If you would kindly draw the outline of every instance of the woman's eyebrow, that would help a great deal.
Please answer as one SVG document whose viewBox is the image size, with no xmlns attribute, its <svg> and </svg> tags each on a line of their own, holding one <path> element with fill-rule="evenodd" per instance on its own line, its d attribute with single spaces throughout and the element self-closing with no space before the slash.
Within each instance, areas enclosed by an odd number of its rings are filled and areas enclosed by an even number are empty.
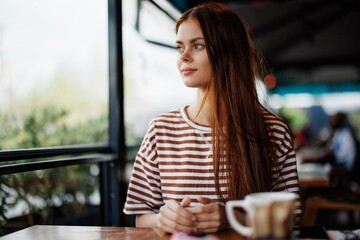
<svg viewBox="0 0 360 240">
<path fill-rule="evenodd" d="M 191 39 L 188 41 L 191 43 L 197 42 L 195 41 L 199 40 L 204 40 L 204 38 L 202 37 L 196 37 Z M 176 44 L 182 44 L 184 43 L 180 40 L 178 40 L 177 39 Z"/>
<path fill-rule="evenodd" d="M 204 40 L 204 38 L 202 37 L 197 37 L 192 39 L 191 38 L 190 42 L 193 43 L 197 41 L 198 40 Z"/>
</svg>

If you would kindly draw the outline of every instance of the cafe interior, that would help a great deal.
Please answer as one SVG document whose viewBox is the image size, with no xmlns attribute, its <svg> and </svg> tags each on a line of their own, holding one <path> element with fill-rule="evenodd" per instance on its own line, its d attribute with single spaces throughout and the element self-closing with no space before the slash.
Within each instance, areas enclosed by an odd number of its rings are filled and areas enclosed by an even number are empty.
<svg viewBox="0 0 360 240">
<path fill-rule="evenodd" d="M 128 185 L 135 157 L 150 120 L 158 114 L 191 103 L 196 93 L 184 86 L 176 68 L 176 57 L 174 24 L 181 14 L 204 0 L 158 0 L 58 1 L 1 0 L 0 7 L 0 120 L 2 125 L 0 151 L 0 239 L 16 239 L 10 236 L 35 226 L 76 226 L 89 227 L 89 233 L 93 231 L 90 227 L 109 227 L 109 233 L 117 227 L 126 227 L 132 236 L 142 236 L 131 232 L 135 224 L 134 216 L 125 215 L 123 211 Z M 236 12 L 246 21 L 255 45 L 264 55 L 269 72 L 260 79 L 256 79 L 260 101 L 286 121 L 292 130 L 298 170 L 303 213 L 299 225 L 316 227 L 344 232 L 360 229 L 360 30 L 360 3 L 356 0 L 289 0 L 219 0 Z M 333 137 L 332 126 L 333 120 L 340 112 L 353 133 L 354 148 L 344 154 L 348 157 L 353 149 L 355 157 L 352 170 L 334 162 L 327 154 Z M 343 138 L 339 144 L 348 144 Z M 35 231 L 22 233 L 32 235 Z M 115 235 L 121 238 L 128 235 Z"/>
</svg>

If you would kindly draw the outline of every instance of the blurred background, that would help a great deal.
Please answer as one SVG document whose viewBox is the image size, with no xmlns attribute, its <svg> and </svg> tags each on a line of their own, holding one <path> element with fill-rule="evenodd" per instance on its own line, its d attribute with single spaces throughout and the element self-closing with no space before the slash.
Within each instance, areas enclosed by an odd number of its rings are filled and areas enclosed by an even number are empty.
<svg viewBox="0 0 360 240">
<path fill-rule="evenodd" d="M 0 0 L 0 127 L 0 236 L 33 224 L 94 225 L 132 225 L 134 220 L 122 215 L 122 204 L 135 156 L 150 120 L 158 114 L 192 103 L 196 99 L 194 90 L 185 87 L 176 68 L 176 57 L 174 23 L 183 11 L 203 1 L 187 0 L 125 0 L 121 1 L 105 0 L 32 0 Z M 303 225 L 323 225 L 329 228 L 352 228 L 360 224 L 360 210 L 359 185 L 357 179 L 347 179 L 350 170 L 329 156 L 335 133 L 331 119 L 338 111 L 345 115 L 356 143 L 352 148 L 356 152 L 353 167 L 358 166 L 359 159 L 358 140 L 360 136 L 360 40 L 360 3 L 355 0 L 336 1 L 312 0 L 282 1 L 266 0 L 219 1 L 235 10 L 247 23 L 256 46 L 265 56 L 269 71 L 263 79 L 256 79 L 260 99 L 265 106 L 285 119 L 293 132 L 298 161 L 304 207 L 316 212 L 316 216 L 306 215 Z M 89 161 L 52 167 L 48 164 L 52 161 L 94 152 L 112 157 L 105 165 L 102 160 Z M 42 167 L 31 167 L 16 171 L 17 166 L 33 165 L 43 161 Z M 104 176 L 115 168 L 115 179 L 104 180 Z M 115 216 L 108 213 L 115 209 Z M 40 150 L 43 155 L 34 155 Z M 66 149 L 59 152 L 55 149 Z"/>
</svg>

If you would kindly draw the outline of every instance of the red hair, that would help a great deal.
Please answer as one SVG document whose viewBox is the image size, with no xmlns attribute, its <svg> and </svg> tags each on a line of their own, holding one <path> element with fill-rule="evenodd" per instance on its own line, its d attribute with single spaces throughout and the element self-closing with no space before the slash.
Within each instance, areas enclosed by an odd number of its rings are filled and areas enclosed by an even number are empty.
<svg viewBox="0 0 360 240">
<path fill-rule="evenodd" d="M 241 199 L 247 194 L 253 192 L 270 191 L 272 187 L 272 175 L 274 144 L 270 141 L 271 137 L 266 125 L 263 114 L 264 109 L 258 99 L 255 83 L 256 51 L 244 21 L 234 12 L 223 4 L 208 2 L 187 10 L 176 23 L 176 32 L 184 21 L 192 19 L 197 21 L 202 31 L 213 73 L 213 80 L 209 84 L 202 105 L 206 101 L 210 102 L 211 123 L 213 142 L 213 152 L 215 181 L 217 192 L 223 201 L 227 199 Z M 223 186 L 227 191 L 221 191 Z"/>
</svg>

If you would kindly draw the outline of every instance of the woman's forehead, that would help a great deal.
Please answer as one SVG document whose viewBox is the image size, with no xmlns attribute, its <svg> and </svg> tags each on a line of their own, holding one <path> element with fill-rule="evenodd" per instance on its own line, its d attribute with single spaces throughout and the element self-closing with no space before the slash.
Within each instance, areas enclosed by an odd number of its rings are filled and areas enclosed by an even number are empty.
<svg viewBox="0 0 360 240">
<path fill-rule="evenodd" d="M 203 36 L 201 28 L 197 20 L 193 19 L 188 19 L 186 20 L 180 24 L 177 34 L 178 36 L 181 35 L 185 34 L 187 35 L 189 34 L 194 35 L 192 34 L 198 35 L 202 37 Z"/>
</svg>

